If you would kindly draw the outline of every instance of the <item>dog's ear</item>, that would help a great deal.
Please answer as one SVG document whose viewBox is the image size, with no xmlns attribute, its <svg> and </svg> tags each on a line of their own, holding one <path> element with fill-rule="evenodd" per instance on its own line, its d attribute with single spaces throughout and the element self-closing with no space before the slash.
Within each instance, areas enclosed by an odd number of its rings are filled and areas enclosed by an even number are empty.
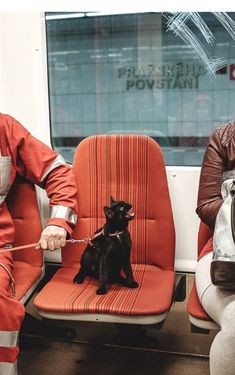
<svg viewBox="0 0 235 375">
<path fill-rule="evenodd" d="M 106 218 L 107 218 L 111 219 L 112 217 L 112 211 L 110 207 L 106 206 L 104 206 L 104 211 Z"/>
<path fill-rule="evenodd" d="M 111 204 L 115 202 L 115 201 L 111 195 L 110 198 Z"/>
</svg>

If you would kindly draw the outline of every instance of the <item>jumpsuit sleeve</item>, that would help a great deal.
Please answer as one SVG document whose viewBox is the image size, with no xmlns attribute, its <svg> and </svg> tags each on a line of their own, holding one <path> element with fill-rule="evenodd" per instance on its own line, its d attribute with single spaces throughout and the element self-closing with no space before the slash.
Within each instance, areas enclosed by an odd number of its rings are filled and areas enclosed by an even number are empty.
<svg viewBox="0 0 235 375">
<path fill-rule="evenodd" d="M 15 155 L 16 169 L 17 173 L 25 177 L 34 183 L 45 189 L 49 199 L 50 211 L 50 217 L 47 224 L 50 225 L 57 225 L 63 227 L 70 235 L 75 225 L 77 218 L 77 201 L 76 197 L 77 193 L 77 188 L 73 168 L 67 164 L 62 157 L 49 147 L 34 137 L 19 123 L 15 120 L 13 120 L 12 134 L 15 145 L 14 149 L 17 150 Z"/>
<path fill-rule="evenodd" d="M 226 168 L 226 157 L 225 152 L 221 144 L 220 131 L 217 129 L 210 137 L 204 157 L 201 170 L 198 195 L 197 207 L 196 211 L 199 216 L 203 222 L 213 229 L 214 227 L 217 214 L 223 202 L 221 194 L 221 190 L 222 176 Z"/>
</svg>

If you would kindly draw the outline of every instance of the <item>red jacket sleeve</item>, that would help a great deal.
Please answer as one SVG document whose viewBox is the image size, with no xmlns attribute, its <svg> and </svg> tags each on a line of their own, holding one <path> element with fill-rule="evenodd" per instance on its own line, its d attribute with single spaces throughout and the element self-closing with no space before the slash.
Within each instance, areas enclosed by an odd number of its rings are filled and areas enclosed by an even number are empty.
<svg viewBox="0 0 235 375">
<path fill-rule="evenodd" d="M 73 168 L 66 164 L 66 163 L 62 157 L 49 147 L 31 135 L 20 123 L 13 119 L 11 128 L 13 147 L 12 153 L 14 154 L 15 165 L 17 173 L 23 176 L 43 188 L 45 188 L 48 196 L 51 209 L 51 216 L 47 223 L 49 224 L 58 225 L 64 227 L 70 234 L 76 222 L 77 204 L 76 196 L 77 192 L 76 180 L 73 172 Z"/>
<path fill-rule="evenodd" d="M 77 188 L 73 168 L 67 165 L 60 165 L 50 172 L 46 179 L 45 186 L 47 194 L 49 198 L 49 202 L 51 209 L 51 213 L 49 221 L 48 219 L 48 224 L 61 226 L 65 228 L 70 235 L 76 223 L 77 219 Z"/>
</svg>

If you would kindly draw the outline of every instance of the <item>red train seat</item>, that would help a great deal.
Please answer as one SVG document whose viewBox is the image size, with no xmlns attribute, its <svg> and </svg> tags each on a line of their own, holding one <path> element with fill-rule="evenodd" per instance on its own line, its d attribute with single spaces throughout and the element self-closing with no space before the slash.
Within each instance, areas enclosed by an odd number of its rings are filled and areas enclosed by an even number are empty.
<svg viewBox="0 0 235 375">
<path fill-rule="evenodd" d="M 76 285 L 72 281 L 79 268 L 80 256 L 86 245 L 82 244 L 76 245 L 68 244 L 62 250 L 62 266 L 38 294 L 34 301 L 40 315 L 50 319 L 60 319 L 142 324 L 152 324 L 164 321 L 172 305 L 175 276 L 174 267 L 175 241 L 175 231 L 165 169 L 162 153 L 158 144 L 149 137 L 141 135 L 99 135 L 88 137 L 79 144 L 74 157 L 73 166 L 76 176 L 78 187 L 78 193 L 79 219 L 72 237 L 79 239 L 92 235 L 104 222 L 103 206 L 110 204 L 110 194 L 116 199 L 126 200 L 132 203 L 135 213 L 135 218 L 129 225 L 132 241 L 132 265 L 135 279 L 139 284 L 138 289 L 129 289 L 116 284 L 110 286 L 106 295 L 96 295 L 97 281 L 87 277 L 82 284 Z"/>
<path fill-rule="evenodd" d="M 219 329 L 218 325 L 210 318 L 203 308 L 199 300 L 196 289 L 195 281 L 194 281 L 192 289 L 190 293 L 187 305 L 187 310 L 189 315 L 189 319 L 193 326 L 197 327 L 201 329 L 210 330 L 215 329 Z M 207 242 L 213 235 L 213 231 L 205 224 L 201 222 L 199 227 L 198 238 L 198 254 L 199 256 Z"/>
<path fill-rule="evenodd" d="M 25 179 L 17 177 L 7 198 L 7 204 L 13 219 L 15 227 L 15 246 L 19 246 L 25 244 L 34 243 L 39 240 L 42 228 L 36 193 L 34 185 Z M 24 303 L 25 303 L 43 276 L 43 254 L 42 250 L 28 249 L 24 249 L 13 252 L 14 264 L 13 274 L 16 285 L 16 299 Z"/>
</svg>

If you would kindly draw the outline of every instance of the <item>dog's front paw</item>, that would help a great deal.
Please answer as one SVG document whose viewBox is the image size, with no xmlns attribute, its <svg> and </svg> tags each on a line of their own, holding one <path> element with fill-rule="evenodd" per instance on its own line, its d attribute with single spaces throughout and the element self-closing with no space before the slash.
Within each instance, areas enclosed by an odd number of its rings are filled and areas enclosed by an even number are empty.
<svg viewBox="0 0 235 375">
<path fill-rule="evenodd" d="M 128 287 L 133 288 L 137 288 L 139 286 L 137 282 L 135 281 L 131 281 L 133 282 L 128 283 Z"/>
<path fill-rule="evenodd" d="M 74 285 L 75 284 L 79 284 L 83 283 L 83 282 L 85 278 L 78 275 L 76 275 L 73 280 Z"/>
<path fill-rule="evenodd" d="M 106 294 L 107 290 L 106 287 L 101 287 L 97 289 L 96 294 L 101 295 Z"/>
</svg>

